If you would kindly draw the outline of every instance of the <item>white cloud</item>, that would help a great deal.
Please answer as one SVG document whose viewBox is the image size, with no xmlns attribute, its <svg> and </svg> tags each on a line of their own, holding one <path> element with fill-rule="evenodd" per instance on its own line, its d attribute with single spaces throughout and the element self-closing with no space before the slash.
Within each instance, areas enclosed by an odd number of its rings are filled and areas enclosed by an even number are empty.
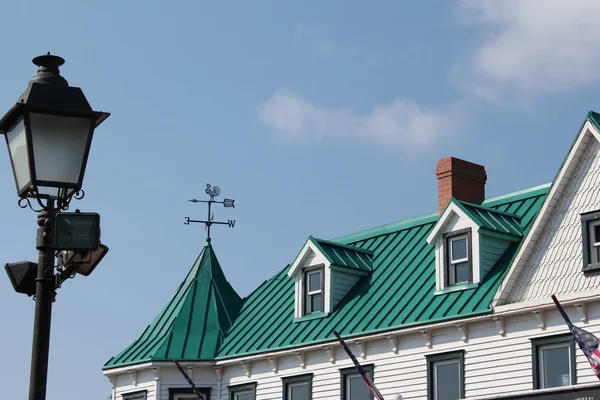
<svg viewBox="0 0 600 400">
<path fill-rule="evenodd" d="M 323 55 L 329 55 L 333 52 L 336 44 L 330 41 L 320 41 L 316 43 L 316 47 L 317 51 Z"/>
<path fill-rule="evenodd" d="M 460 107 L 456 106 L 443 110 L 425 110 L 410 100 L 399 100 L 387 105 L 377 105 L 370 113 L 359 113 L 349 109 L 333 109 L 312 103 L 292 93 L 284 91 L 276 91 L 262 106 L 260 112 L 261 121 L 277 134 L 286 138 L 308 141 L 320 140 L 326 138 L 371 141 L 383 146 L 395 146 L 407 149 L 423 148 L 431 145 L 441 138 L 451 135 L 462 120 Z"/>
<path fill-rule="evenodd" d="M 460 0 L 460 11 L 474 22 L 489 29 L 489 33 L 481 45 L 474 52 L 467 68 L 462 70 L 468 75 L 467 81 L 471 91 L 491 97 L 497 97 L 508 91 L 516 91 L 527 96 L 573 89 L 583 85 L 600 81 L 600 25 L 597 21 L 598 0 Z"/>
</svg>

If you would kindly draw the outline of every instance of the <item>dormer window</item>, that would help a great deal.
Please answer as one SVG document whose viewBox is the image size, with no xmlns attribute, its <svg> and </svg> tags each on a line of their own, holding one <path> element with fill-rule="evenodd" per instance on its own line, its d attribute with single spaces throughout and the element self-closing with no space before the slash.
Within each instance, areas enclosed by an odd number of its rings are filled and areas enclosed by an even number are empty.
<svg viewBox="0 0 600 400">
<path fill-rule="evenodd" d="M 305 290 L 305 315 L 324 311 L 324 285 L 323 268 L 322 267 L 315 269 L 305 270 L 304 274 Z"/>
<path fill-rule="evenodd" d="M 361 278 L 370 274 L 372 270 L 372 251 L 349 245 L 313 238 L 311 235 L 288 270 L 288 276 L 295 279 L 295 294 L 294 317 L 299 321 L 325 317 L 334 310 L 337 305 Z"/>
<path fill-rule="evenodd" d="M 520 241 L 523 235 L 520 218 L 516 215 L 479 205 L 452 199 L 427 237 L 427 242 L 435 247 L 436 289 L 436 294 L 442 294 L 453 291 L 470 289 L 481 283 L 512 243 Z"/>
<path fill-rule="evenodd" d="M 470 234 L 464 233 L 446 237 L 446 254 L 448 254 L 448 261 L 446 267 L 446 274 L 448 285 L 453 285 L 459 283 L 472 281 L 472 263 L 469 256 L 470 252 Z"/>
</svg>

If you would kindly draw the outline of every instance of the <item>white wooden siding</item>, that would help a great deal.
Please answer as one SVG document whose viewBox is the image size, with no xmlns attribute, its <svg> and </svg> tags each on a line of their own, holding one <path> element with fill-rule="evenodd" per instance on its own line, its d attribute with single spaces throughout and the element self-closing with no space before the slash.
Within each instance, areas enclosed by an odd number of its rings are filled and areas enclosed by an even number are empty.
<svg viewBox="0 0 600 400">
<path fill-rule="evenodd" d="M 539 328 L 539 323 L 530 312 L 505 317 L 505 336 L 500 336 L 494 322 L 488 319 L 467 325 L 468 338 L 466 343 L 462 341 L 459 331 L 453 326 L 432 331 L 432 348 L 425 347 L 424 337 L 417 333 L 398 336 L 398 353 L 393 353 L 391 345 L 387 339 L 376 339 L 366 342 L 366 358 L 361 358 L 355 343 L 348 343 L 363 365 L 374 364 L 374 381 L 386 399 L 401 393 L 405 399 L 425 400 L 427 396 L 427 356 L 450 351 L 465 350 L 465 392 L 467 398 L 496 396 L 532 390 L 532 348 L 531 339 L 565 333 L 568 331 L 559 313 L 552 308 L 545 311 L 546 329 Z M 297 355 L 287 355 L 278 357 L 278 371 L 274 372 L 271 364 L 264 357 L 249 363 L 251 375 L 247 378 L 245 369 L 239 363 L 223 365 L 221 385 L 212 367 L 195 367 L 193 373 L 193 379 L 197 385 L 211 387 L 211 399 L 225 400 L 229 398 L 228 386 L 257 382 L 257 400 L 282 399 L 282 378 L 307 373 L 313 373 L 313 400 L 340 399 L 340 369 L 351 367 L 352 363 L 340 347 L 335 346 L 335 363 L 329 362 L 329 355 L 323 350 L 314 350 L 306 353 L 306 368 L 301 368 Z M 148 400 L 168 400 L 169 387 L 187 387 L 186 383 L 175 367 L 161 367 L 160 378 L 160 397 L 155 397 L 154 389 L 155 385 L 153 372 L 149 369 L 138 372 L 138 381 L 136 387 L 127 373 L 119 374 L 117 378 L 117 394 L 115 400 L 122 400 L 122 394 L 148 389 Z M 600 336 L 600 299 L 587 304 L 588 324 L 579 323 L 579 315 L 574 306 L 566 306 L 566 311 L 578 325 L 595 334 Z M 577 347 L 576 352 L 577 383 L 582 384 L 598 382 L 583 354 Z"/>
<path fill-rule="evenodd" d="M 556 310 L 547 310 L 546 314 L 546 329 L 539 329 L 537 320 L 529 313 L 507 318 L 505 325 L 506 335 L 501 337 L 494 322 L 489 320 L 468 325 L 468 343 L 463 343 L 456 328 L 448 328 L 432 331 L 432 349 L 425 347 L 423 338 L 419 333 L 399 337 L 399 354 L 392 353 L 390 343 L 385 339 L 368 341 L 366 359 L 357 356 L 363 365 L 374 364 L 374 381 L 386 399 L 401 393 L 405 399 L 427 399 L 427 367 L 426 356 L 449 351 L 465 350 L 465 391 L 467 398 L 504 395 L 516 392 L 532 390 L 532 338 L 550 336 L 567 332 L 567 328 Z M 328 354 L 323 350 L 309 351 L 306 356 L 306 368 L 301 368 L 295 355 L 283 356 L 278 359 L 279 372 L 273 373 L 271 364 L 265 359 L 251 362 L 251 377 L 246 377 L 244 368 L 237 364 L 224 367 L 221 399 L 229 399 L 227 386 L 257 382 L 257 400 L 282 399 L 282 378 L 302 374 L 313 373 L 313 400 L 340 399 L 340 370 L 353 365 L 340 347 L 335 351 L 336 363 L 330 363 Z M 597 382 L 583 353 L 577 347 L 576 353 L 577 384 Z M 600 302 L 587 304 L 589 323 L 579 325 L 600 336 Z M 574 321 L 578 321 L 578 315 L 574 307 L 567 307 L 567 311 Z M 168 386 L 165 381 L 161 383 L 162 395 L 168 394 Z M 350 344 L 352 351 L 357 349 L 354 344 Z M 208 375 L 215 375 L 212 371 L 207 370 Z M 161 400 L 169 400 L 162 396 Z"/>
<path fill-rule="evenodd" d="M 134 386 L 133 377 L 127 373 L 117 375 L 116 383 L 115 400 L 122 400 L 124 394 L 147 390 L 147 400 L 157 400 L 155 390 L 155 384 L 154 373 L 151 369 L 141 370 L 137 372 L 137 380 Z"/>
<path fill-rule="evenodd" d="M 348 292 L 356 283 L 362 276 L 350 273 L 346 273 L 341 271 L 336 270 L 331 272 L 331 294 L 332 298 L 331 303 L 331 309 L 332 311 L 335 307 Z"/>
<path fill-rule="evenodd" d="M 590 134 L 581 158 L 575 158 L 572 174 L 569 179 L 565 179 L 564 187 L 553 212 L 546 223 L 543 231 L 533 246 L 529 257 L 523 264 L 520 277 L 515 283 L 508 297 L 508 303 L 512 303 L 548 297 L 552 294 L 561 294 L 585 291 L 600 287 L 600 275 L 586 276 L 582 273 L 582 247 L 580 214 L 586 212 L 600 210 L 600 143 Z"/>
<path fill-rule="evenodd" d="M 161 367 L 160 384 L 160 399 L 155 400 L 169 400 L 169 388 L 189 388 L 189 385 L 181 373 L 176 368 L 166 367 Z M 218 385 L 217 376 L 213 368 L 207 367 L 195 367 L 191 376 L 190 376 L 198 388 L 211 387 L 211 399 L 217 399 L 218 391 Z M 189 373 L 186 367 L 183 368 Z"/>
</svg>

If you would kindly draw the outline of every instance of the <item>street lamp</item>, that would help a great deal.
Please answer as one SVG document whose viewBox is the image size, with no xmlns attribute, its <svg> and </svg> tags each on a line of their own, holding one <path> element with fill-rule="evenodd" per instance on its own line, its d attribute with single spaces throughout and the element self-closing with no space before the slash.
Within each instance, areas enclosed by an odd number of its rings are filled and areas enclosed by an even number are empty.
<svg viewBox="0 0 600 400">
<path fill-rule="evenodd" d="M 93 111 L 80 88 L 69 86 L 67 82 L 59 73 L 59 68 L 65 61 L 60 57 L 49 54 L 33 58 L 33 63 L 38 66 L 38 74 L 30 81 L 29 86 L 16 103 L 0 120 L 0 133 L 5 135 L 18 193 L 21 198 L 47 199 L 56 200 L 62 209 L 70 200 L 71 196 L 81 189 L 90 146 L 95 128 L 108 117 L 108 113 Z"/>
<path fill-rule="evenodd" d="M 63 58 L 49 54 L 33 58 L 33 63 L 38 66 L 37 74 L 30 81 L 27 89 L 18 100 L 0 120 L 0 133 L 5 135 L 19 199 L 19 206 L 33 208 L 30 200 L 35 200 L 39 207 L 36 247 L 39 251 L 35 284 L 35 308 L 29 400 L 45 400 L 46 388 L 52 304 L 63 275 L 55 273 L 55 254 L 58 243 L 65 243 L 60 236 L 65 229 L 72 237 L 81 239 L 85 235 L 95 236 L 92 240 L 78 242 L 87 243 L 99 243 L 99 223 L 90 222 L 90 213 L 67 213 L 63 218 L 68 229 L 56 226 L 59 211 L 68 209 L 71 198 L 81 199 L 84 194 L 81 189 L 94 129 L 111 114 L 103 112 L 93 111 L 80 88 L 71 86 L 59 73 L 59 68 L 64 62 Z M 14 288 L 31 295 L 31 290 L 27 288 L 34 263 L 23 262 L 5 265 Z M 77 228 L 89 228 L 89 232 L 72 231 Z M 91 253 L 97 248 L 85 248 Z"/>
</svg>

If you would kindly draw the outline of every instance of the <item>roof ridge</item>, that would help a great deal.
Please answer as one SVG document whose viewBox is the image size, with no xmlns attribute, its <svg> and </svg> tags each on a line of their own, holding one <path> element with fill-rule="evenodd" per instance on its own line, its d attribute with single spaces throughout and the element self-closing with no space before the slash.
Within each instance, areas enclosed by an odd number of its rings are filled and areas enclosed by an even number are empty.
<svg viewBox="0 0 600 400">
<path fill-rule="evenodd" d="M 453 198 L 453 200 L 454 200 L 462 204 L 462 205 L 466 205 L 471 207 L 480 209 L 502 215 L 507 216 L 518 219 L 521 219 L 518 215 L 504 211 L 499 210 L 494 208 L 488 207 L 481 205 L 473 203 L 460 200 Z"/>
<path fill-rule="evenodd" d="M 327 244 L 344 248 L 354 251 L 364 253 L 369 255 L 373 255 L 374 253 L 373 251 L 355 246 L 341 243 L 329 240 L 322 239 L 311 236 L 310 236 L 313 240 L 318 242 Z"/>
<path fill-rule="evenodd" d="M 334 238 L 333 242 L 354 243 L 386 234 L 415 227 L 437 221 L 439 218 L 438 212 L 434 212 L 405 219 L 374 227 Z M 552 182 L 534 186 L 485 199 L 482 203 L 483 206 L 489 206 L 490 203 L 497 203 L 502 204 L 506 202 L 510 202 L 515 197 L 523 195 L 530 195 L 527 197 L 534 197 L 547 192 Z"/>
<path fill-rule="evenodd" d="M 486 205 L 490 203 L 496 202 L 501 200 L 505 200 L 512 197 L 520 195 L 525 194 L 531 193 L 533 198 L 537 194 L 533 194 L 539 191 L 546 191 L 549 189 L 553 182 L 549 182 L 534 186 L 508 193 L 495 196 L 485 199 L 482 203 L 482 205 Z"/>
<path fill-rule="evenodd" d="M 600 130 L 600 114 L 592 110 L 589 110 L 586 119 L 590 121 L 596 128 L 596 129 Z"/>
</svg>

